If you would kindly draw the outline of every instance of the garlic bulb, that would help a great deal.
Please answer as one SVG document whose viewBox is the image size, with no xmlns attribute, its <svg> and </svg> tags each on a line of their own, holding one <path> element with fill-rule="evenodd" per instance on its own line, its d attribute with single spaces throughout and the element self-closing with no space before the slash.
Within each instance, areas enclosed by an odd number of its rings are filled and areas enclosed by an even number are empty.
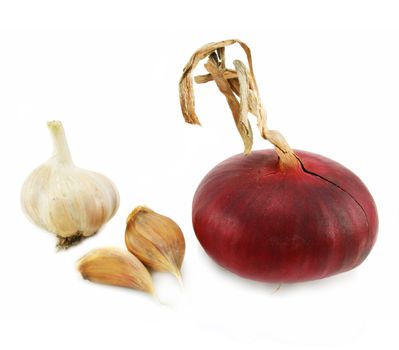
<svg viewBox="0 0 399 350">
<path fill-rule="evenodd" d="M 103 224 L 110 220 L 117 210 L 119 205 L 119 194 L 114 184 L 103 175 L 76 167 L 72 161 L 62 124 L 58 121 L 52 121 L 47 123 L 53 139 L 54 155 L 48 161 L 37 168 L 29 175 L 22 188 L 21 199 L 23 208 L 27 215 L 34 223 L 50 232 L 55 233 L 59 239 L 58 247 L 66 248 L 80 240 L 97 232 Z"/>
</svg>

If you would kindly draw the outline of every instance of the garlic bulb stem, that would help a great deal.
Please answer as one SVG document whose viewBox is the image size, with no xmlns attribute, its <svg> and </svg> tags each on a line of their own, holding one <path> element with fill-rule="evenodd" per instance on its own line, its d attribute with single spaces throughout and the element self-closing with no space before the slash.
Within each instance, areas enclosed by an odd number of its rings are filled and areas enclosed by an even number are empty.
<svg viewBox="0 0 399 350">
<path fill-rule="evenodd" d="M 68 163 L 73 164 L 73 163 L 69 148 L 62 123 L 58 121 L 51 121 L 47 123 L 47 124 L 51 134 L 53 141 L 54 157 L 58 160 L 63 163 Z"/>
</svg>

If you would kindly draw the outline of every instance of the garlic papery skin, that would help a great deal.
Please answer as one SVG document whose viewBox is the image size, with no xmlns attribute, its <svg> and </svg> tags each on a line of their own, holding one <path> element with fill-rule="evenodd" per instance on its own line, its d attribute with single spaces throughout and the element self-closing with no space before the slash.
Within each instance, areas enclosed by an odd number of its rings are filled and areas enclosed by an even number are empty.
<svg viewBox="0 0 399 350">
<path fill-rule="evenodd" d="M 58 121 L 52 121 L 47 124 L 53 139 L 54 153 L 50 159 L 32 172 L 23 185 L 21 193 L 21 200 L 23 209 L 29 218 L 37 225 L 57 235 L 59 239 L 58 247 L 66 248 L 85 237 L 91 236 L 99 230 L 103 224 L 110 220 L 119 207 L 119 194 L 114 184 L 107 178 L 100 174 L 76 167 L 72 160 L 66 139 L 62 123 Z"/>
<path fill-rule="evenodd" d="M 138 206 L 128 215 L 125 234 L 125 242 L 128 250 L 143 262 L 149 268 L 156 271 L 167 271 L 171 273 L 182 283 L 181 271 L 180 271 L 183 261 L 185 253 L 185 240 L 182 232 L 179 226 L 170 218 L 160 214 L 144 206 Z"/>
<path fill-rule="evenodd" d="M 155 296 L 153 282 L 150 274 L 147 269 L 139 259 L 127 251 L 117 248 L 109 247 L 95 249 L 91 251 L 79 260 L 77 267 L 83 278 L 92 282 L 135 289 L 149 293 Z"/>
</svg>

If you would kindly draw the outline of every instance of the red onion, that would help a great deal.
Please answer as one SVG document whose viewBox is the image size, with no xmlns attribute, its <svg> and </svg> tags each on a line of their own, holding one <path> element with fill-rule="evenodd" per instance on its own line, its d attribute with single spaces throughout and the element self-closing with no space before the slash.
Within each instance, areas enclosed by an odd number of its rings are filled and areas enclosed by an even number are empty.
<svg viewBox="0 0 399 350">
<path fill-rule="evenodd" d="M 188 123 L 200 124 L 195 114 L 192 78 L 192 71 L 201 59 L 209 57 L 205 66 L 210 74 L 196 77 L 196 82 L 201 83 L 213 80 L 226 98 L 232 111 L 237 126 L 245 145 L 245 154 L 232 157 L 219 164 L 206 175 L 197 189 L 193 203 L 193 224 L 196 235 L 204 249 L 218 264 L 239 275 L 256 280 L 272 282 L 294 282 L 318 279 L 349 270 L 359 265 L 367 256 L 375 243 L 378 226 L 377 212 L 372 196 L 358 177 L 340 164 L 316 154 L 291 149 L 281 134 L 266 127 L 266 115 L 260 99 L 253 71 L 250 51 L 247 45 L 237 40 L 229 40 L 221 42 L 208 44 L 197 51 L 186 66 L 180 81 L 180 96 L 183 115 Z M 270 150 L 250 152 L 252 145 L 252 132 L 247 119 L 248 111 L 256 116 L 261 135 L 275 146 L 275 151 Z M 234 61 L 236 70 L 225 69 L 224 47 L 238 42 L 246 52 L 249 64 L 249 70 L 239 61 Z"/>
</svg>

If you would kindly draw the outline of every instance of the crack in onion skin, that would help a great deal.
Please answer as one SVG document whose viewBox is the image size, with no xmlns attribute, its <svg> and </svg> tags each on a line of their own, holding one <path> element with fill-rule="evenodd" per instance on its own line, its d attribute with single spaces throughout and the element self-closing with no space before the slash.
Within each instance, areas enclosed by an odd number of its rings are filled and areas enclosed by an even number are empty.
<svg viewBox="0 0 399 350">
<path fill-rule="evenodd" d="M 207 174 L 197 189 L 193 202 L 193 224 L 196 235 L 206 252 L 221 266 L 243 277 L 262 281 L 284 283 L 305 281 L 323 278 L 352 269 L 360 264 L 367 256 L 375 243 L 378 227 L 377 210 L 372 196 L 358 177 L 340 164 L 319 155 L 301 151 L 295 151 L 304 168 L 281 169 L 276 152 L 269 150 L 252 152 L 248 155 L 237 155 L 222 162 Z"/>
</svg>

